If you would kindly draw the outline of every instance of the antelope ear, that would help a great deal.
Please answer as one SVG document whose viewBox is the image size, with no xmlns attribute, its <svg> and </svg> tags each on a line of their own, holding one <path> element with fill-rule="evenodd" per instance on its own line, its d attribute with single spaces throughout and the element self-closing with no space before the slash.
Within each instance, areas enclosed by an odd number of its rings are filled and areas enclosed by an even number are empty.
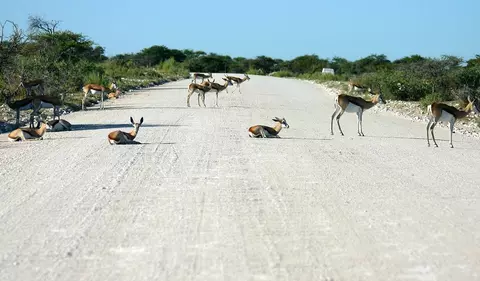
<svg viewBox="0 0 480 281">
<path fill-rule="evenodd" d="M 132 117 L 130 117 L 130 121 L 133 125 L 134 123 L 134 121 Z"/>
<path fill-rule="evenodd" d="M 139 125 L 140 123 L 140 126 L 143 122 L 144 121 L 143 117 L 141 117 Z"/>
</svg>

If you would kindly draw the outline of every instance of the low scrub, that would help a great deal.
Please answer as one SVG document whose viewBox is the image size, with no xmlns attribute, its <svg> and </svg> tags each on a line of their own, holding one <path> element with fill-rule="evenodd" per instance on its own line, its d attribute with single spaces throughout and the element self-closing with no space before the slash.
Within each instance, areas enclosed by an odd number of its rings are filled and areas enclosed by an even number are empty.
<svg viewBox="0 0 480 281">
<path fill-rule="evenodd" d="M 431 93 L 433 94 L 428 94 L 424 97 L 420 99 L 420 104 L 423 109 L 434 102 L 441 102 L 450 101 L 452 97 L 441 93 Z"/>
<path fill-rule="evenodd" d="M 315 72 L 313 73 L 306 73 L 298 75 L 298 78 L 302 79 L 313 80 L 318 82 L 335 81 L 343 81 L 347 80 L 345 76 L 341 75 L 330 74 L 330 73 Z"/>
<path fill-rule="evenodd" d="M 261 76 L 265 75 L 265 73 L 262 69 L 258 69 L 250 68 L 247 72 L 247 74 L 254 75 L 263 75 Z"/>
<path fill-rule="evenodd" d="M 291 77 L 295 77 L 295 74 L 293 72 L 286 70 L 281 70 L 283 71 L 279 71 L 271 73 L 270 75 L 274 77 L 284 78 Z"/>
</svg>

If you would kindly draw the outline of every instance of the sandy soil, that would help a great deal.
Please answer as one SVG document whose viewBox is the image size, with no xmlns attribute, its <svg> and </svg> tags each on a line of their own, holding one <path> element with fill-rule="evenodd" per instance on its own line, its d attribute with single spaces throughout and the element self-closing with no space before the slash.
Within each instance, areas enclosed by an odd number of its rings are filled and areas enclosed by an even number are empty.
<svg viewBox="0 0 480 281">
<path fill-rule="evenodd" d="M 287 79 L 251 76 L 251 80 L 242 85 L 242 93 L 220 93 L 219 108 L 214 108 L 214 93 L 207 93 L 207 108 L 199 108 L 193 94 L 190 109 L 186 107 L 187 80 L 171 83 L 108 102 L 104 111 L 93 109 L 64 116 L 74 125 L 74 132 L 47 133 L 44 140 L 24 143 L 9 143 L 5 134 L 0 135 L 0 280 L 318 280 L 480 280 L 480 211 L 479 194 L 480 140 L 459 134 L 454 135 L 454 149 L 449 148 L 447 129 L 436 129 L 439 148 L 427 147 L 425 124 L 396 117 L 387 112 L 364 112 L 364 137 L 357 137 L 355 114 L 346 114 L 340 119 L 346 136 L 330 135 L 330 117 L 334 109 L 332 97 L 309 83 Z M 137 120 L 143 116 L 145 120 L 137 138 L 141 145 L 111 146 L 107 143 L 107 133 L 115 129 L 130 130 L 129 116 Z M 274 116 L 286 118 L 291 127 L 280 132 L 282 139 L 250 139 L 247 133 L 248 127 L 255 124 L 271 125 Z"/>
</svg>

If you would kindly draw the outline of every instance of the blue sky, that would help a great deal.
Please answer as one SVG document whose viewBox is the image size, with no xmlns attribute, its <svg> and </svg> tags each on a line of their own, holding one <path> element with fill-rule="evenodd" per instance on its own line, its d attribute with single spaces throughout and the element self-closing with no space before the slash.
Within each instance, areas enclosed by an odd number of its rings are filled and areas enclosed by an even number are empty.
<svg viewBox="0 0 480 281">
<path fill-rule="evenodd" d="M 84 34 L 106 49 L 106 54 L 110 56 L 120 53 L 138 52 L 143 48 L 155 45 L 164 45 L 170 48 L 201 50 L 207 52 L 251 58 L 261 55 L 284 59 L 289 59 L 306 54 L 316 54 L 324 59 L 338 56 L 353 60 L 373 54 L 385 54 L 391 60 L 414 54 L 431 57 L 437 57 L 444 54 L 454 55 L 469 59 L 480 53 L 480 15 L 480 1 L 476 0 L 329 0 L 263 1 L 259 0 L 223 1 L 216 0 L 204 1 L 181 0 L 175 1 L 148 0 L 126 1 L 97 0 L 4 0 L 0 7 L 0 21 L 11 20 L 26 28 L 28 15 L 38 15 L 50 20 L 62 20 L 60 28 Z"/>
</svg>

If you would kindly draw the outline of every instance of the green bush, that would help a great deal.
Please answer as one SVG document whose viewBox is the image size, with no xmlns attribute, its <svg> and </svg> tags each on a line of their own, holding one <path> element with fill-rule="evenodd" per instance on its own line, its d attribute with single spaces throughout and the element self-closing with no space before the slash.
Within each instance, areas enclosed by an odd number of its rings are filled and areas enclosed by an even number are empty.
<svg viewBox="0 0 480 281">
<path fill-rule="evenodd" d="M 247 74 L 254 75 L 265 75 L 264 71 L 261 69 L 248 68 L 250 69 L 247 72 Z"/>
<path fill-rule="evenodd" d="M 104 76 L 101 72 L 91 72 L 87 74 L 85 78 L 85 84 L 89 83 L 101 85 L 107 86 L 108 81 L 105 81 Z"/>
<path fill-rule="evenodd" d="M 286 70 L 282 70 L 280 71 L 279 71 L 271 73 L 271 76 L 276 77 L 282 78 L 291 77 L 295 77 L 295 74 L 293 72 Z"/>
<path fill-rule="evenodd" d="M 408 101 L 418 101 L 423 98 L 428 94 L 431 93 L 431 85 L 427 80 L 419 78 L 405 71 L 391 70 L 381 71 L 373 73 L 369 73 L 361 75 L 352 80 L 362 85 L 369 87 L 374 91 L 381 89 L 382 92 L 387 99 Z"/>
<path fill-rule="evenodd" d="M 346 77 L 343 75 L 336 75 L 328 73 L 316 72 L 312 73 L 308 73 L 297 75 L 301 79 L 314 80 L 318 82 L 335 81 L 345 81 Z"/>
<path fill-rule="evenodd" d="M 165 61 L 160 63 L 157 67 L 157 70 L 162 73 L 166 75 L 175 75 L 184 77 L 189 76 L 189 72 L 188 70 L 183 63 L 176 62 L 174 58 L 172 56 L 171 58 Z"/>
<path fill-rule="evenodd" d="M 450 97 L 449 96 L 442 93 L 430 93 L 432 94 L 427 94 L 427 95 L 420 99 L 420 104 L 422 108 L 426 108 L 429 105 L 434 102 L 440 102 L 449 101 L 450 99 Z"/>
</svg>

